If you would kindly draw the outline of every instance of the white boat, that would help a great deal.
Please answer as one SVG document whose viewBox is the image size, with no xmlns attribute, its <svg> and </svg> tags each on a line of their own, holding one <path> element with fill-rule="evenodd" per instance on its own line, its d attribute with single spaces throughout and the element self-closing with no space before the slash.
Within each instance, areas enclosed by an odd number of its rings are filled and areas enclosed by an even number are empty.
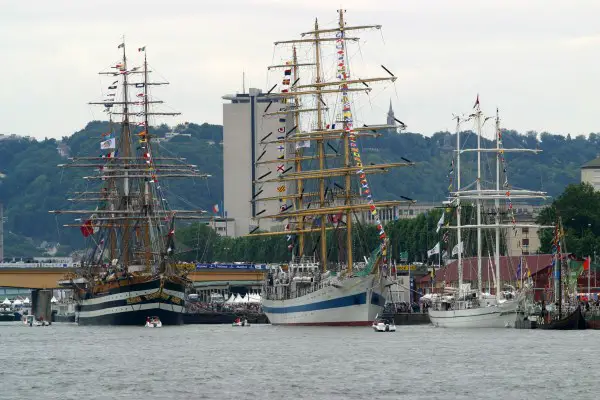
<svg viewBox="0 0 600 400">
<path fill-rule="evenodd" d="M 392 321 L 382 320 L 378 319 L 373 322 L 372 327 L 375 332 L 394 332 L 396 331 L 396 327 L 394 322 Z"/>
<path fill-rule="evenodd" d="M 260 197 L 262 182 L 256 188 L 257 193 L 252 199 L 257 216 L 270 211 L 256 220 L 257 225 L 264 218 L 270 218 L 284 225 L 281 230 L 270 229 L 250 236 L 285 235 L 292 255 L 289 265 L 270 269 L 263 288 L 262 308 L 272 325 L 370 326 L 385 305 L 384 292 L 389 291 L 388 239 L 379 212 L 380 203 L 374 202 L 367 171 L 414 165 L 411 161 L 375 165 L 362 163 L 359 141 L 378 130 L 399 131 L 406 128 L 400 121 L 385 125 L 355 126 L 352 101 L 360 96 L 369 81 L 367 91 L 371 90 L 371 83 L 395 81 L 396 77 L 385 67 L 381 77 L 350 78 L 349 56 L 351 43 L 356 39 L 356 30 L 378 30 L 380 25 L 347 26 L 344 9 L 340 9 L 337 23 L 330 29 L 319 28 L 317 20 L 312 30 L 301 35 L 311 37 L 279 42 L 275 44 L 303 43 L 313 48 L 314 53 L 301 52 L 300 60 L 294 46 L 291 54 L 284 54 L 285 61 L 268 69 L 283 72 L 277 79 L 282 79 L 281 92 L 266 94 L 274 102 L 284 99 L 265 115 L 281 135 L 274 141 L 265 141 L 261 158 L 266 154 L 265 160 L 256 163 L 256 182 L 270 175 L 266 182 L 277 182 L 277 195 Z M 358 223 L 354 213 L 359 210 L 368 211 L 369 222 L 377 226 L 377 246 L 365 262 L 354 262 L 353 258 L 358 249 L 352 227 Z M 320 60 L 326 50 L 337 60 L 326 74 Z M 330 161 L 326 151 L 333 148 L 340 157 Z M 331 248 L 337 248 L 337 260 L 328 260 Z M 407 201 L 388 201 L 384 206 L 397 206 Z M 339 235 L 338 240 L 330 241 L 327 236 L 333 232 Z M 325 41 L 335 43 L 335 49 L 322 46 Z M 324 78 L 335 77 L 327 83 Z M 352 37 L 345 37 L 352 30 Z M 301 160 L 316 160 L 305 163 Z"/>
<path fill-rule="evenodd" d="M 49 326 L 50 322 L 44 320 L 40 321 L 35 319 L 33 315 L 25 315 L 27 316 L 23 316 L 22 321 L 24 325 L 31 326 Z"/>
<path fill-rule="evenodd" d="M 478 306 L 469 301 L 455 302 L 454 305 L 461 304 L 462 309 L 438 310 L 430 309 L 428 314 L 433 325 L 437 327 L 452 328 L 502 328 L 513 327 L 516 319 L 516 312 L 518 304 L 516 300 L 510 300 L 499 304 L 490 305 L 485 307 Z"/>
<path fill-rule="evenodd" d="M 145 326 L 147 328 L 160 328 L 162 327 L 162 323 L 158 317 L 151 317 L 147 318 Z"/>
<path fill-rule="evenodd" d="M 366 276 L 348 277 L 340 279 L 330 276 L 320 277 L 320 265 L 314 262 L 295 264 L 291 263 L 288 268 L 291 280 L 287 273 L 281 272 L 273 274 L 274 286 L 265 288 L 267 293 L 262 299 L 262 308 L 272 325 L 310 325 L 369 326 L 382 311 L 385 304 L 384 292 L 391 283 L 372 274 Z M 313 276 L 313 283 L 309 280 L 294 280 L 294 278 Z M 284 298 L 289 287 L 291 296 Z M 298 296 L 292 297 L 296 293 L 305 293 Z"/>
<path fill-rule="evenodd" d="M 518 149 L 506 149 L 502 147 L 501 131 L 498 113 L 496 115 L 496 149 L 482 149 L 481 144 L 481 135 L 483 115 L 480 109 L 479 95 L 477 98 L 473 112 L 466 120 L 474 120 L 477 131 L 477 147 L 473 149 L 463 149 L 460 144 L 460 129 L 461 117 L 456 116 L 457 125 L 456 130 L 457 144 L 456 163 L 457 167 L 456 182 L 456 191 L 451 192 L 449 201 L 445 202 L 445 207 L 453 207 L 456 212 L 456 226 L 447 226 L 448 229 L 457 229 L 457 243 L 451 254 L 458 254 L 458 288 L 454 290 L 451 296 L 433 296 L 428 314 L 433 325 L 446 328 L 493 328 L 514 327 L 517 315 L 517 310 L 520 299 L 513 293 L 501 291 L 500 254 L 500 233 L 502 229 L 531 228 L 543 228 L 544 226 L 517 223 L 514 217 L 511 196 L 515 196 L 519 199 L 546 198 L 545 193 L 526 190 L 512 190 L 508 185 L 504 154 L 510 152 L 534 152 L 538 150 Z M 472 291 L 469 284 L 463 285 L 463 269 L 462 254 L 465 247 L 461 238 L 461 229 L 477 229 L 477 288 Z M 495 230 L 495 246 L 493 250 L 495 270 L 495 296 L 485 293 L 482 283 L 482 234 L 484 230 Z M 461 152 L 473 152 L 477 154 L 477 175 L 474 182 L 462 187 L 461 182 L 460 157 Z M 483 188 L 482 184 L 485 180 L 481 174 L 481 154 L 494 154 L 496 178 L 495 188 Z M 476 224 L 461 225 L 461 202 L 466 200 L 476 204 Z M 487 209 L 485 213 L 493 215 L 493 223 L 482 222 L 484 201 L 493 204 L 493 208 Z M 500 198 L 506 203 L 506 213 L 511 217 L 509 223 L 500 224 L 501 207 Z M 500 170 L 504 175 L 504 185 L 500 186 Z M 444 213 L 438 224 L 438 231 L 444 221 Z M 435 249 L 440 253 L 439 242 Z M 454 161 L 453 159 L 451 174 L 453 174 Z"/>
</svg>

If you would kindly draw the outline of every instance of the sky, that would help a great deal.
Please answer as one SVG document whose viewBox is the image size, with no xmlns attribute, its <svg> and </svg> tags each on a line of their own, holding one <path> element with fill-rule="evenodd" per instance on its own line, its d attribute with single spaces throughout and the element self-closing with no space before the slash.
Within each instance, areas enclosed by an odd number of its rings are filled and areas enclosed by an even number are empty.
<svg viewBox="0 0 600 400">
<path fill-rule="evenodd" d="M 86 102 L 101 100 L 105 84 L 97 74 L 119 60 L 118 46 L 124 34 L 132 61 L 141 60 L 136 48 L 145 45 L 150 64 L 158 76 L 168 80 L 172 85 L 160 89 L 160 97 L 183 116 L 159 122 L 183 122 L 222 124 L 222 96 L 242 91 L 242 73 L 247 87 L 269 88 L 278 79 L 266 73 L 266 66 L 281 60 L 280 49 L 274 50 L 273 41 L 299 38 L 299 33 L 311 30 L 317 17 L 321 26 L 335 25 L 340 1 L 320 0 L 293 0 L 96 1 L 36 0 L 19 2 L 0 0 L 0 52 L 3 60 L 0 76 L 0 133 L 60 138 L 83 128 L 88 121 L 105 117 L 100 108 L 89 106 Z M 600 2 L 596 0 L 368 0 L 348 0 L 343 3 L 348 25 L 383 24 L 382 33 L 360 32 L 360 50 L 353 53 L 352 65 L 365 64 L 364 72 L 385 77 L 378 65 L 383 64 L 399 78 L 393 85 L 386 85 L 362 107 L 360 115 L 368 123 L 384 123 L 390 98 L 397 117 L 407 125 L 409 131 L 430 135 L 439 130 L 453 130 L 452 113 L 469 113 L 478 93 L 484 112 L 491 113 L 500 108 L 503 126 L 509 129 L 577 135 L 598 132 L 600 35 L 597 19 L 600 14 Z"/>
</svg>

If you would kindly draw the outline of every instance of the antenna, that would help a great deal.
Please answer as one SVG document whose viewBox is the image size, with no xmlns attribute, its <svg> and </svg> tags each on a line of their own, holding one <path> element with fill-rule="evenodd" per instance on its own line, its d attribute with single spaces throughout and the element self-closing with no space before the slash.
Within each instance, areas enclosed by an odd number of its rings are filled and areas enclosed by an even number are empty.
<svg viewBox="0 0 600 400">
<path fill-rule="evenodd" d="M 245 73 L 243 70 L 242 85 L 242 93 L 246 93 L 245 90 Z"/>
</svg>

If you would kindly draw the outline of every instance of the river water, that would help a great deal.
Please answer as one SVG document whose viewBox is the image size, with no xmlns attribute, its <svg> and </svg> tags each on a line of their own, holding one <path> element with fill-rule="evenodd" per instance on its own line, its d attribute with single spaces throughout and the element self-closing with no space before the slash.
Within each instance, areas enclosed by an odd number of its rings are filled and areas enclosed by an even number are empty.
<svg viewBox="0 0 600 400">
<path fill-rule="evenodd" d="M 195 325 L 149 329 L 141 327 L 81 327 L 74 324 L 56 323 L 49 327 L 28 327 L 18 323 L 0 322 L 0 399 L 145 399 L 287 399 L 519 399 L 590 399 L 598 397 L 600 386 L 597 370 L 600 331 L 486 330 L 447 330 L 430 326 L 399 326 L 397 333 L 375 333 L 369 328 L 314 328 L 255 325 L 244 328 L 221 325 Z"/>
</svg>

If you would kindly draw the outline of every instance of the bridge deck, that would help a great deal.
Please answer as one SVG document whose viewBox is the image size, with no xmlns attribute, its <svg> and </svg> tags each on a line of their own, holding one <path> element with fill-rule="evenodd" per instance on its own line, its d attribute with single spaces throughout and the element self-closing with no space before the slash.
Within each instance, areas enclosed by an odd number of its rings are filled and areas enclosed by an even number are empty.
<svg viewBox="0 0 600 400">
<path fill-rule="evenodd" d="M 64 280 L 66 274 L 73 271 L 73 269 L 67 268 L 0 268 L 0 287 L 24 288 L 35 289 L 46 289 L 59 288 L 58 281 Z M 188 276 L 193 282 L 225 282 L 248 281 L 259 282 L 263 280 L 265 271 L 247 270 L 228 270 L 213 269 L 209 270 L 198 270 L 190 272 Z"/>
</svg>

